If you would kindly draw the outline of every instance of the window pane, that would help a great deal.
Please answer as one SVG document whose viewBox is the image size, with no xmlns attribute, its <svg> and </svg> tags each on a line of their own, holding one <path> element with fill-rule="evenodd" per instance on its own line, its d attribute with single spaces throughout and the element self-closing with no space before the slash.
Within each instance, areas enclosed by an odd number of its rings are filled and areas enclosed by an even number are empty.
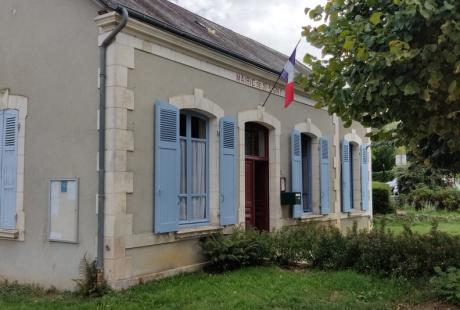
<svg viewBox="0 0 460 310">
<path fill-rule="evenodd" d="M 180 193 L 182 194 L 186 194 L 187 192 L 187 156 L 186 139 L 181 139 L 180 142 Z"/>
<path fill-rule="evenodd" d="M 303 211 L 306 212 L 312 212 L 311 205 L 311 163 L 311 139 L 307 135 L 301 134 L 301 140 L 302 146 L 301 144 L 302 158 L 302 177 Z"/>
<path fill-rule="evenodd" d="M 252 144 L 253 146 L 252 137 L 252 132 L 250 129 L 246 128 L 245 131 L 245 155 L 253 155 L 252 152 Z"/>
<path fill-rule="evenodd" d="M 185 197 L 180 197 L 180 220 L 187 220 L 187 198 Z"/>
<path fill-rule="evenodd" d="M 206 218 L 206 197 L 192 197 L 192 218 L 193 220 L 204 219 Z"/>
<path fill-rule="evenodd" d="M 206 143 L 201 141 L 192 141 L 192 162 L 191 166 L 192 172 L 192 194 L 206 194 Z"/>
<path fill-rule="evenodd" d="M 258 136 L 258 143 L 257 147 L 258 149 L 257 156 L 261 157 L 265 157 L 265 142 L 266 144 L 265 137 L 265 132 L 263 129 L 259 129 L 257 130 Z"/>
<path fill-rule="evenodd" d="M 186 127 L 187 129 L 186 123 L 186 119 L 187 119 L 186 115 L 182 114 L 180 116 L 180 136 L 185 137 L 186 135 Z"/>
<path fill-rule="evenodd" d="M 196 117 L 192 116 L 191 119 L 191 137 L 193 138 L 206 139 L 206 121 L 203 119 Z"/>
</svg>

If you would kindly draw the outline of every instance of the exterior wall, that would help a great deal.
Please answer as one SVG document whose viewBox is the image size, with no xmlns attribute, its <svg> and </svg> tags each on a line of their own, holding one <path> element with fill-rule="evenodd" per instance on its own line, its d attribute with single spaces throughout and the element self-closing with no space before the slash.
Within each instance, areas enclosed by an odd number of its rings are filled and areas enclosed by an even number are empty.
<svg viewBox="0 0 460 310">
<path fill-rule="evenodd" d="M 90 259 L 95 258 L 97 174 L 96 170 L 97 148 L 97 108 L 98 104 L 97 71 L 98 65 L 97 29 L 93 21 L 98 9 L 91 1 L 57 0 L 29 1 L 3 0 L 0 12 L 0 89 L 10 88 L 10 95 L 20 95 L 27 102 L 27 117 L 25 121 L 25 144 L 23 152 L 24 156 L 24 186 L 23 213 L 18 213 L 17 228 L 21 231 L 17 240 L 0 240 L 0 279 L 5 278 L 22 282 L 35 282 L 46 286 L 53 285 L 59 288 L 75 288 L 72 279 L 79 278 L 79 262 L 85 254 Z M 80 231 L 78 244 L 68 244 L 48 241 L 48 193 L 49 179 L 79 177 L 79 215 Z"/>
<path fill-rule="evenodd" d="M 356 221 L 359 227 L 368 229 L 370 225 L 369 217 L 358 214 L 351 215 L 340 212 L 340 141 L 348 132 L 364 139 L 366 130 L 356 123 L 350 130 L 342 128 L 340 120 L 326 111 L 314 109 L 312 100 L 297 95 L 295 103 L 287 109 L 283 109 L 283 97 L 272 94 L 264 109 L 259 106 L 265 99 L 267 92 L 238 82 L 235 76 L 239 73 L 255 76 L 266 83 L 273 83 L 272 77 L 254 68 L 236 63 L 189 43 L 134 20 L 130 20 L 127 27 L 117 37 L 111 48 L 108 79 L 114 82 L 107 89 L 115 94 L 108 100 L 108 105 L 121 109 L 119 117 L 113 116 L 114 120 L 122 119 L 118 134 L 114 136 L 114 145 L 123 145 L 118 152 L 108 150 L 108 157 L 118 155 L 117 175 L 122 179 L 116 197 L 106 205 L 106 215 L 113 215 L 106 219 L 106 227 L 120 227 L 120 229 L 106 229 L 106 243 L 111 245 L 106 252 L 106 275 L 113 287 L 122 288 L 147 280 L 199 268 L 203 262 L 197 242 L 199 237 L 218 231 L 231 232 L 232 227 L 219 227 L 217 199 L 213 199 L 218 192 L 215 183 L 210 193 L 211 208 L 210 223 L 203 227 L 181 228 L 176 232 L 153 234 L 154 212 L 154 102 L 160 98 L 179 108 L 191 108 L 209 116 L 211 157 L 210 170 L 211 179 L 218 176 L 218 155 L 212 149 L 218 142 L 215 125 L 221 116 L 232 116 L 237 120 L 238 130 L 237 138 L 240 176 L 238 184 L 239 198 L 238 214 L 239 224 L 244 226 L 244 160 L 244 123 L 255 120 L 269 129 L 270 151 L 269 173 L 270 177 L 270 230 L 313 220 L 329 223 L 345 230 Z M 329 173 L 331 214 L 324 216 L 317 212 L 300 220 L 292 220 L 291 206 L 281 206 L 279 198 L 279 177 L 287 177 L 287 191 L 291 190 L 291 167 L 290 134 L 294 127 L 306 134 L 329 137 Z M 100 39 L 116 25 L 117 17 L 111 13 L 100 17 L 96 21 L 100 28 Z M 110 123 L 105 130 L 110 131 Z M 315 190 L 320 190 L 316 183 Z"/>
<path fill-rule="evenodd" d="M 351 130 L 341 128 L 340 120 L 324 111 L 314 109 L 312 100 L 299 96 L 290 109 L 283 109 L 281 95 L 270 96 L 265 109 L 258 107 L 267 95 L 266 91 L 237 82 L 235 75 L 239 72 L 270 84 L 277 77 L 192 44 L 131 19 L 128 26 L 108 49 L 106 152 L 105 269 L 107 278 L 114 287 L 121 288 L 143 281 L 199 268 L 203 262 L 197 243 L 199 237 L 218 231 L 230 232 L 232 228 L 219 227 L 217 200 L 211 196 L 211 216 L 209 226 L 181 229 L 176 233 L 153 234 L 153 191 L 154 167 L 153 140 L 154 134 L 153 101 L 163 99 L 181 108 L 193 108 L 209 114 L 211 126 L 211 149 L 217 145 L 217 120 L 224 115 L 236 117 L 239 128 L 238 143 L 244 147 L 244 123 L 255 120 L 270 130 L 270 230 L 304 221 L 320 220 L 344 228 L 356 220 L 361 227 L 369 227 L 369 218 L 359 215 L 340 214 L 340 139 L 348 133 L 363 137 L 366 130 L 354 123 Z M 0 37 L 5 44 L 0 44 L 0 89 L 8 88 L 27 102 L 24 155 L 24 200 L 22 213 L 18 212 L 18 223 L 25 222 L 17 240 L 0 240 L 0 277 L 62 288 L 73 288 L 72 279 L 79 277 L 79 262 L 85 254 L 90 259 L 95 257 L 97 223 L 96 219 L 97 165 L 97 121 L 98 91 L 97 87 L 98 43 L 117 22 L 116 13 L 110 13 L 96 19 L 100 34 L 92 21 L 98 9 L 91 1 L 48 0 L 37 3 L 6 0 L 0 13 Z M 291 188 L 291 170 L 290 135 L 294 126 L 304 132 L 329 137 L 330 167 L 329 171 L 331 214 L 327 216 L 315 214 L 300 220 L 291 219 L 291 206 L 281 206 L 279 200 L 279 177 L 286 177 L 288 192 Z M 79 244 L 67 244 L 48 241 L 48 184 L 50 179 L 79 177 Z M 244 175 L 240 171 L 239 223 L 244 225 L 244 201 L 241 190 L 244 186 Z M 211 163 L 211 176 L 218 177 L 218 160 Z M 217 196 L 219 186 L 213 183 L 211 194 Z M 13 33 L 9 29 L 25 29 L 31 32 Z"/>
</svg>

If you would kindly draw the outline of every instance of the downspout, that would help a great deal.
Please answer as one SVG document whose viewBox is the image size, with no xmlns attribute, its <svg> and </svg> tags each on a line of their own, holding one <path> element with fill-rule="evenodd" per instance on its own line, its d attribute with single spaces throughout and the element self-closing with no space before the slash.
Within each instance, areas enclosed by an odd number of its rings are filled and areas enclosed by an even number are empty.
<svg viewBox="0 0 460 310">
<path fill-rule="evenodd" d="M 105 210 L 105 145 L 106 102 L 106 59 L 107 49 L 117 34 L 126 26 L 128 19 L 128 12 L 125 8 L 121 8 L 122 19 L 120 23 L 103 41 L 100 46 L 100 90 L 99 113 L 99 148 L 98 161 L 99 165 L 98 170 L 98 220 L 97 243 L 97 254 L 96 265 L 98 274 L 97 277 L 98 282 L 102 282 L 104 278 L 104 232 Z"/>
</svg>

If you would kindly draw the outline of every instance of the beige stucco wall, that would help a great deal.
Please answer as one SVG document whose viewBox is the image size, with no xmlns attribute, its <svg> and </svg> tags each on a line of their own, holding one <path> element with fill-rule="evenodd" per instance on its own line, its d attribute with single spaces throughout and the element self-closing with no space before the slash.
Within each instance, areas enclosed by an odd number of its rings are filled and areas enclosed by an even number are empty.
<svg viewBox="0 0 460 310">
<path fill-rule="evenodd" d="M 128 88 L 134 92 L 134 110 L 128 113 L 128 127 L 134 134 L 134 152 L 128 152 L 128 171 L 133 173 L 133 193 L 127 195 L 127 212 L 133 215 L 133 235 L 147 236 L 153 232 L 154 204 L 153 190 L 154 161 L 154 102 L 158 99 L 167 100 L 172 97 L 184 95 L 193 95 L 196 89 L 200 89 L 206 98 L 221 107 L 226 115 L 234 116 L 238 120 L 238 112 L 254 109 L 265 99 L 267 93 L 210 73 L 135 48 L 134 57 L 134 68 L 128 71 Z M 287 109 L 283 108 L 283 98 L 273 94 L 268 101 L 264 112 L 276 118 L 281 123 L 279 140 L 280 158 L 280 175 L 286 177 L 288 192 L 291 188 L 291 162 L 290 139 L 291 130 L 298 124 L 311 122 L 323 135 L 329 137 L 330 153 L 330 202 L 332 211 L 336 203 L 335 187 L 336 175 L 333 157 L 336 151 L 334 141 L 335 129 L 332 116 L 327 111 L 315 109 L 312 102 L 308 100 L 311 105 L 296 102 Z M 142 278 L 143 275 L 154 274 L 183 266 L 187 261 L 189 265 L 199 264 L 200 260 L 198 245 L 195 243 L 192 251 L 182 251 L 183 248 L 192 249 L 185 245 L 194 240 L 185 242 L 177 239 L 171 234 L 167 237 L 169 243 L 162 241 L 160 237 L 150 239 L 150 245 L 127 250 L 126 255 L 131 257 L 132 277 Z M 291 218 L 291 206 L 282 206 L 277 201 L 274 206 L 281 209 L 280 225 L 291 225 L 296 223 Z M 344 228 L 349 226 L 348 215 L 339 214 L 321 219 Z M 369 221 L 367 217 L 363 218 L 355 217 L 360 228 L 369 228 Z M 356 123 L 352 127 L 357 134 L 364 138 L 366 130 Z M 337 132 L 341 135 L 349 132 L 341 127 Z M 151 264 L 146 263 L 145 257 L 149 257 Z M 344 221 L 343 225 L 339 222 L 342 217 Z"/>
<path fill-rule="evenodd" d="M 24 195 L 25 232 L 24 241 L 0 240 L 0 278 L 39 283 L 45 286 L 54 285 L 60 288 L 74 288 L 72 279 L 79 278 L 79 263 L 84 254 L 89 258 L 95 257 L 97 174 L 96 170 L 97 148 L 97 114 L 98 98 L 97 79 L 98 57 L 97 37 L 98 31 L 93 21 L 98 9 L 91 0 L 52 0 L 30 1 L 2 0 L 0 14 L 0 89 L 9 88 L 12 94 L 28 97 L 28 113 L 26 121 Z M 48 242 L 48 190 L 49 178 L 79 177 L 79 220 L 80 224 L 79 244 Z"/>
<path fill-rule="evenodd" d="M 154 159 L 153 148 L 154 116 L 154 101 L 184 94 L 192 94 L 195 88 L 202 89 L 206 97 L 224 109 L 225 115 L 237 117 L 238 112 L 250 109 L 255 109 L 265 98 L 267 93 L 166 59 L 142 51 L 136 50 L 135 55 L 135 69 L 128 71 L 128 88 L 135 90 L 135 110 L 128 114 L 128 124 L 134 132 L 134 139 L 135 151 L 128 154 L 128 164 L 129 170 L 134 172 L 134 193 L 128 196 L 127 204 L 129 213 L 133 213 L 133 225 L 134 233 L 146 233 L 152 231 L 153 224 L 153 167 Z M 281 175 L 286 177 L 288 191 L 291 187 L 290 156 L 290 136 L 292 128 L 298 123 L 305 122 L 309 117 L 323 134 L 329 136 L 332 144 L 332 118 L 326 111 L 322 111 L 301 103 L 296 103 L 287 109 L 282 106 L 283 98 L 273 95 L 267 102 L 265 111 L 274 116 L 281 122 L 280 151 Z M 282 206 L 282 214 L 284 218 L 289 218 L 291 213 L 289 206 Z M 333 172 L 331 167 L 330 176 L 332 181 Z"/>
</svg>

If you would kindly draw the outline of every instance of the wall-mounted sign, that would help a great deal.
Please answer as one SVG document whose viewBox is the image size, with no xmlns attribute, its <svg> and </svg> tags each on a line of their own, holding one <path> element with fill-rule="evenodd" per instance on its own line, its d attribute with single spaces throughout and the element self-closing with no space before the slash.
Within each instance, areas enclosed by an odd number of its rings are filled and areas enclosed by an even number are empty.
<svg viewBox="0 0 460 310">
<path fill-rule="evenodd" d="M 246 75 L 240 73 L 236 73 L 236 81 L 242 84 L 246 85 L 269 92 L 273 86 L 273 84 L 270 84 L 256 79 Z M 275 94 L 281 96 L 282 92 L 281 88 L 275 87 L 273 90 L 272 94 Z"/>
<path fill-rule="evenodd" d="M 72 179 L 54 179 L 50 180 L 49 195 L 49 235 L 48 237 L 50 241 L 67 242 L 74 243 L 78 242 L 78 181 L 77 177 Z"/>
</svg>

